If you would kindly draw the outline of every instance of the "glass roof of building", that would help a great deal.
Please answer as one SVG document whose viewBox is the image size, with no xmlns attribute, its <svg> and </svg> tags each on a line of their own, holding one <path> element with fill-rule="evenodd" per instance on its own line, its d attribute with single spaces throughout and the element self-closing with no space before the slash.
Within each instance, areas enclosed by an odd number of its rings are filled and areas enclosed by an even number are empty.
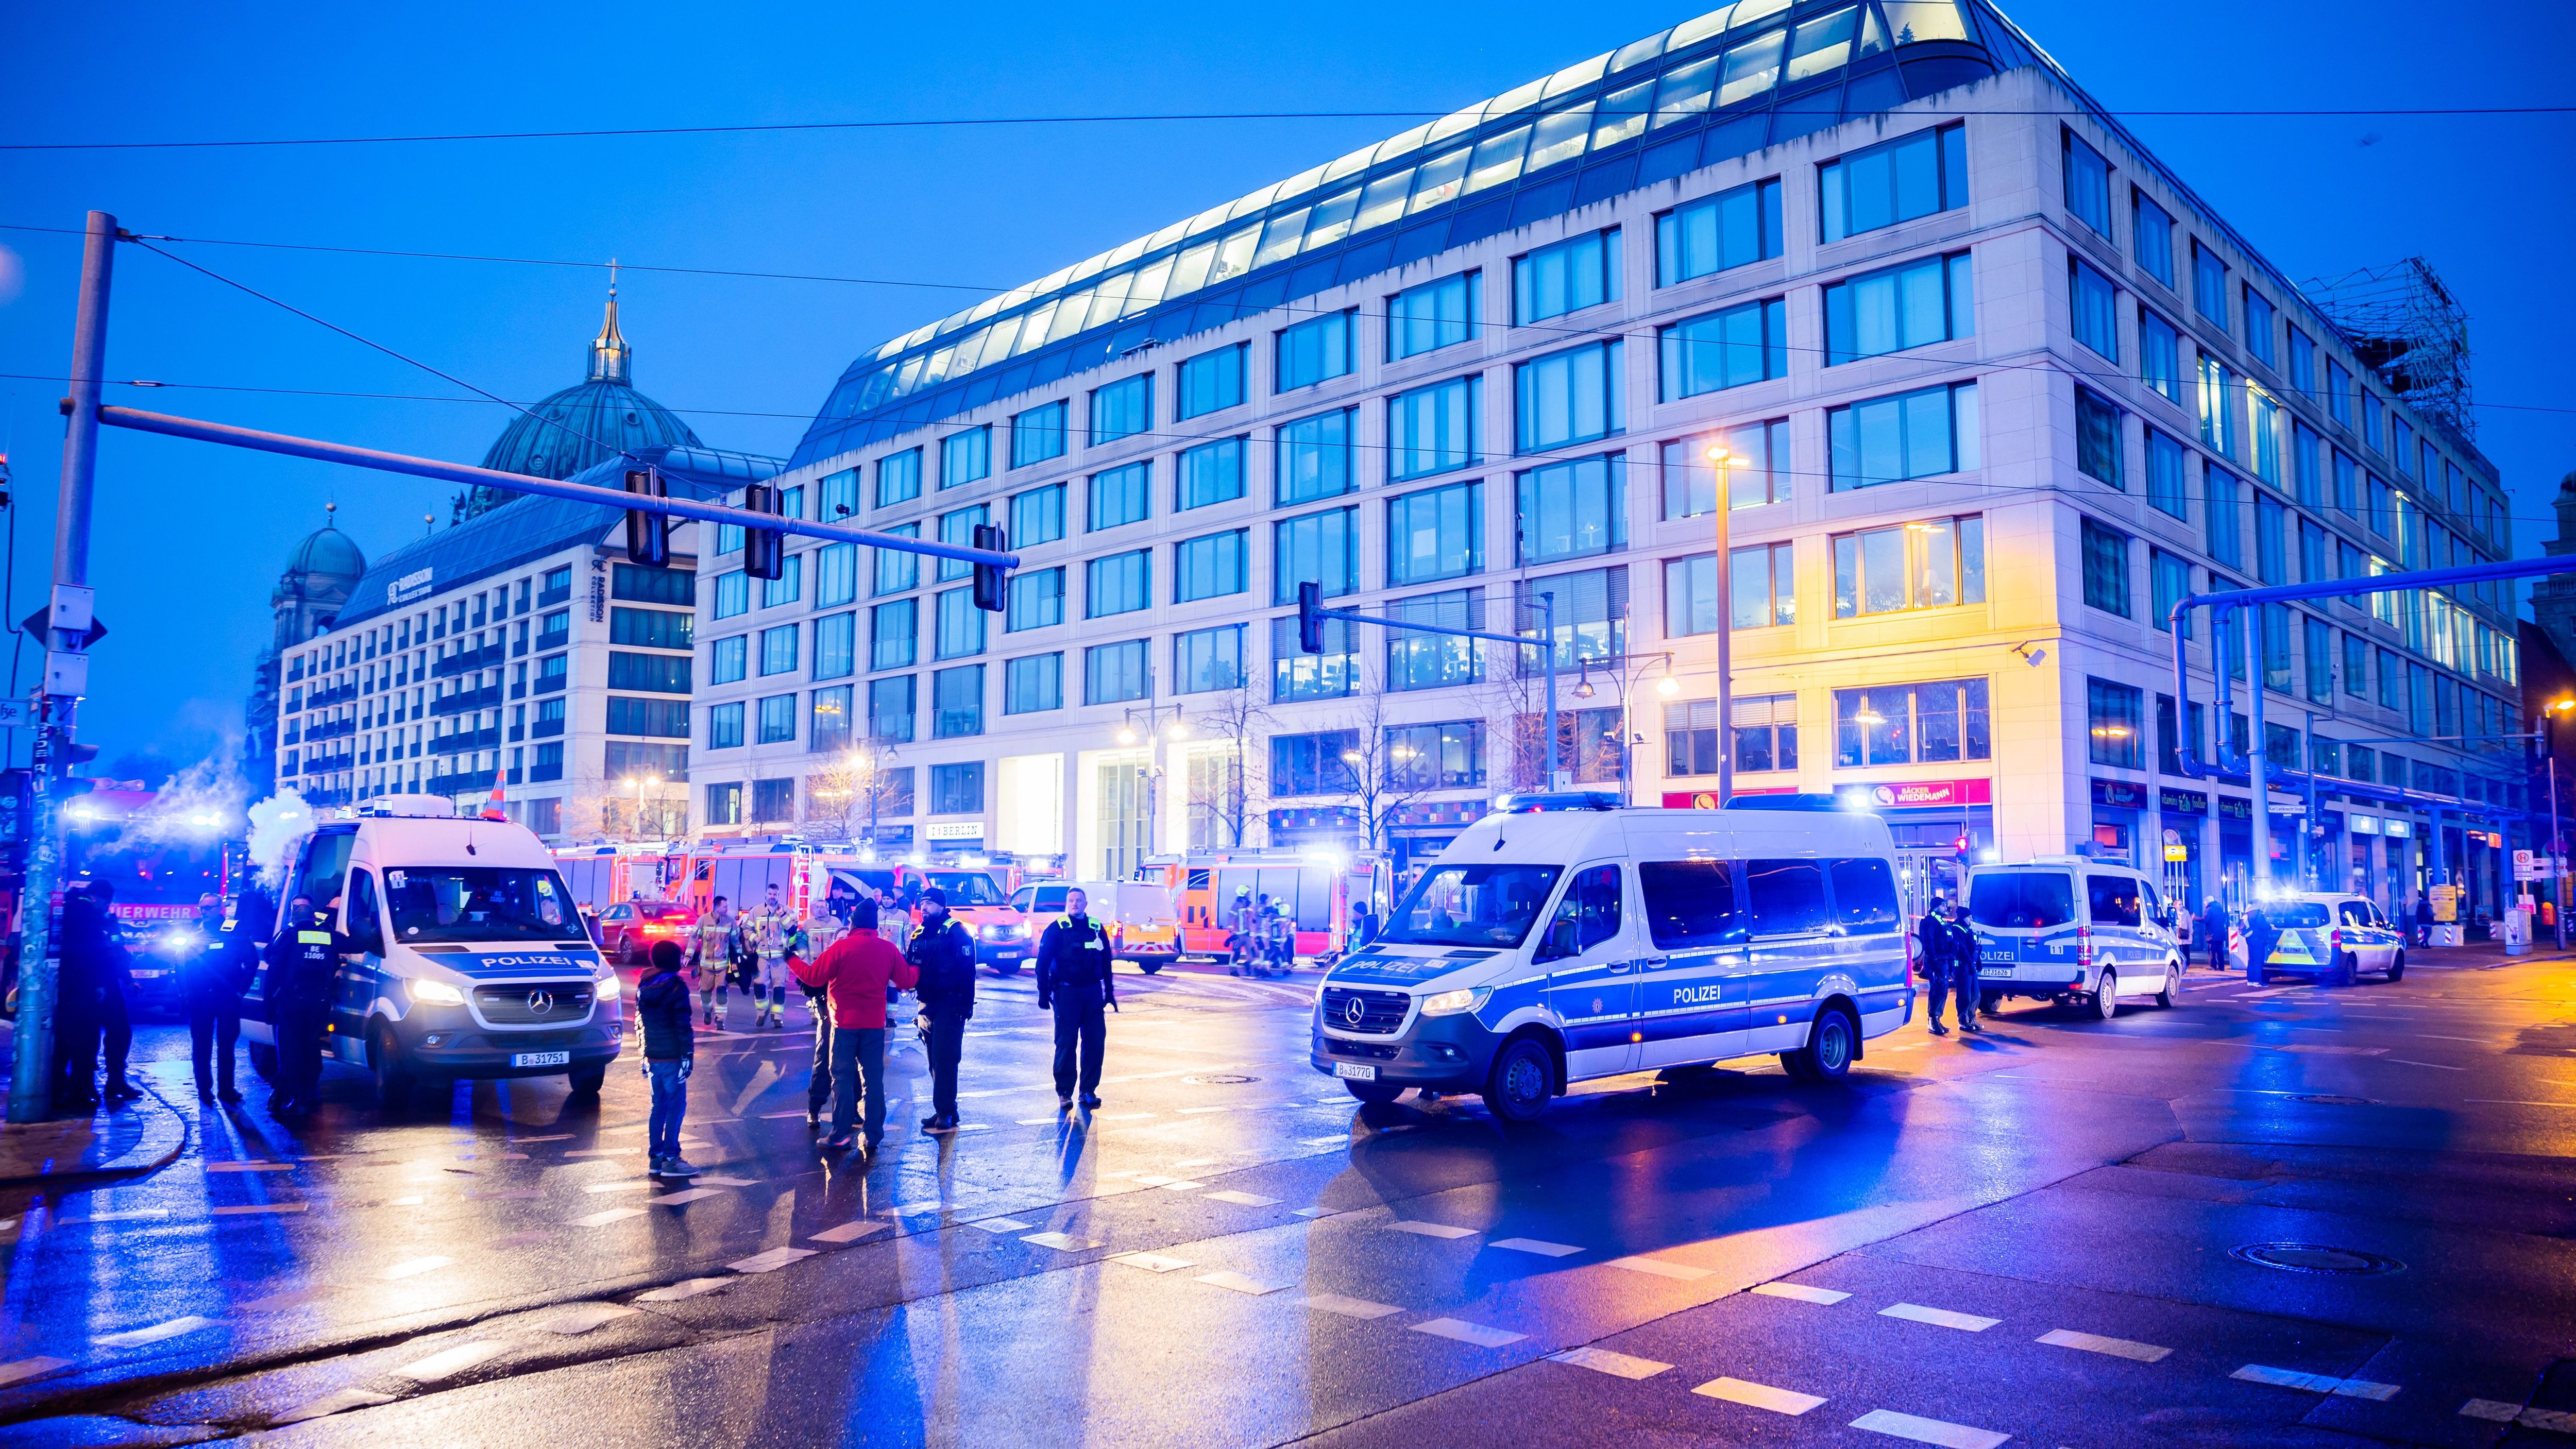
<svg viewBox="0 0 2576 1449">
<path fill-rule="evenodd" d="M 850 364 L 799 444 L 790 466 L 826 459 L 1114 359 L 1509 229 L 2021 65 L 2044 65 L 2081 98 L 2066 74 L 1987 0 L 1738 0 L 1206 211 L 893 339 Z"/>
</svg>

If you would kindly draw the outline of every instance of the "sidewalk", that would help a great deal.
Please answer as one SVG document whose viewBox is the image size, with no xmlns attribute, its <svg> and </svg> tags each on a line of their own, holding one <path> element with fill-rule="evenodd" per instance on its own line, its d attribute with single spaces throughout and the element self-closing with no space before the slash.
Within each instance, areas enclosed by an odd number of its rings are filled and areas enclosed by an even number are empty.
<svg viewBox="0 0 2576 1449">
<path fill-rule="evenodd" d="M 2441 969 L 2484 970 L 2511 964 L 2556 963 L 2576 962 L 2576 944 L 2562 953 L 2547 936 L 2534 939 L 2523 956 L 2507 956 L 2502 940 L 2469 943 L 2456 947 L 2421 947 L 2410 945 L 2406 948 L 2406 963 L 2410 969 L 2418 966 Z"/>
<path fill-rule="evenodd" d="M 101 1110 L 92 1116 L 25 1124 L 0 1124 L 0 1186 L 63 1186 L 154 1171 L 176 1159 L 187 1145 L 188 1121 L 163 1098 L 148 1072 L 137 1072 L 131 1079 L 146 1095 L 116 1110 Z M 0 1028 L 0 1093 L 5 1093 L 11 1033 Z"/>
</svg>

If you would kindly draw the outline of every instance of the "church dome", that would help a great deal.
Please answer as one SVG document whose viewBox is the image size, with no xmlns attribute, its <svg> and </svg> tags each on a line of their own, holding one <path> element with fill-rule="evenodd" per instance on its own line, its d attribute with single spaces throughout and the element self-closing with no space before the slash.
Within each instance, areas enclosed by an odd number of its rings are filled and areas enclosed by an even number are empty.
<svg viewBox="0 0 2576 1449">
<path fill-rule="evenodd" d="M 364 556 L 354 541 L 331 522 L 306 536 L 293 550 L 272 596 L 273 607 L 295 600 L 343 602 L 367 570 Z M 335 513 L 337 505 L 328 505 Z"/>
<path fill-rule="evenodd" d="M 515 418 L 482 458 L 484 468 L 559 480 L 568 479 L 619 452 L 663 445 L 703 446 L 686 422 L 634 388 L 631 381 L 631 348 L 620 333 L 613 281 L 601 332 L 588 348 L 588 372 L 584 382 L 549 395 Z"/>
</svg>

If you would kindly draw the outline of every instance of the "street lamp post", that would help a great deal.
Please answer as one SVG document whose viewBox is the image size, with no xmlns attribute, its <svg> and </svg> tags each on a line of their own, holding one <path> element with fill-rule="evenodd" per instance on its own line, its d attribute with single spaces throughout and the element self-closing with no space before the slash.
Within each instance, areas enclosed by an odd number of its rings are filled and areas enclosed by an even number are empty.
<svg viewBox="0 0 2576 1449">
<path fill-rule="evenodd" d="M 1719 616 L 1716 651 L 1718 738 L 1718 800 L 1721 807 L 1731 798 L 1734 767 L 1731 680 L 1732 592 L 1731 586 L 1729 469 L 1736 458 L 1724 444 L 1712 444 L 1705 452 L 1715 471 L 1715 548 L 1716 606 Z"/>
<path fill-rule="evenodd" d="M 1143 775 L 1144 793 L 1144 835 L 1137 863 L 1155 852 L 1158 834 L 1158 786 L 1163 773 L 1161 761 L 1163 736 L 1167 733 L 1171 740 L 1178 741 L 1187 737 L 1187 726 L 1181 717 L 1181 705 L 1175 700 L 1168 726 L 1157 728 L 1159 706 L 1149 698 L 1143 709 L 1144 725 L 1141 734 L 1136 725 L 1137 710 L 1131 708 L 1124 713 L 1118 739 L 1122 745 L 1136 745 L 1141 738 L 1146 743 L 1147 757 Z"/>
<path fill-rule="evenodd" d="M 2554 718 L 2557 713 L 2576 708 L 2576 699 L 2561 699 L 2546 706 L 2538 723 L 2542 733 L 2550 816 L 2550 865 L 2555 943 L 2562 951 L 2567 945 L 2565 874 L 2562 868 L 2562 856 L 2565 848 L 2560 822 L 2558 794 L 2555 781 Z"/>
</svg>

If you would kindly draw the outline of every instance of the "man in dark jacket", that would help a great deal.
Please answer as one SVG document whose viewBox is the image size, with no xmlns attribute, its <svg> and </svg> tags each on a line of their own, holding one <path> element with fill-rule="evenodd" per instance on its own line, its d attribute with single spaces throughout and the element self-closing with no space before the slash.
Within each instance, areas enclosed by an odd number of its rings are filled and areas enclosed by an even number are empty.
<svg viewBox="0 0 2576 1449">
<path fill-rule="evenodd" d="M 308 1111 L 317 1105 L 323 1035 L 342 955 L 355 949 L 331 927 L 328 913 L 315 909 L 309 897 L 299 894 L 292 901 L 278 934 L 265 953 L 268 969 L 263 992 L 277 1052 L 279 1077 L 269 1105 L 273 1116 Z"/>
<path fill-rule="evenodd" d="M 648 1134 L 649 1172 L 657 1176 L 688 1178 L 700 1172 L 681 1157 L 680 1139 L 686 1104 L 686 1084 L 694 1068 L 694 1027 L 689 982 L 682 972 L 683 952 L 677 941 L 663 940 L 652 945 L 635 999 L 644 1034 L 643 1071 L 651 1089 Z"/>
<path fill-rule="evenodd" d="M 1105 1010 L 1116 1006 L 1112 948 L 1105 928 L 1087 917 L 1087 894 L 1078 888 L 1067 891 L 1064 916 L 1045 929 L 1036 952 L 1035 978 L 1040 1008 L 1054 1012 L 1053 1078 L 1063 1112 L 1073 1108 L 1077 1083 L 1077 1045 L 1079 1049 L 1080 1104 L 1088 1110 L 1101 1105 L 1097 1093 L 1105 1055 Z"/>
<path fill-rule="evenodd" d="M 133 1038 L 131 1011 L 136 992 L 130 955 L 119 923 L 112 910 L 113 887 L 100 879 L 88 885 L 88 894 L 96 906 L 99 958 L 101 963 L 100 1026 L 106 1081 L 102 1096 L 111 1105 L 134 1101 L 143 1094 L 128 1081 L 128 1064 Z"/>
<path fill-rule="evenodd" d="M 957 1130 L 957 1080 L 965 1025 L 974 1011 L 976 946 L 969 930 L 949 916 L 944 890 L 931 887 L 920 894 L 922 922 L 905 955 L 918 977 L 916 991 L 923 1028 L 922 1036 L 933 1082 L 933 1113 L 921 1123 L 926 1131 L 942 1134 Z"/>
<path fill-rule="evenodd" d="M 2229 971 L 2228 944 L 2230 925 L 2226 909 L 2214 896 L 2207 901 L 2196 928 L 2201 937 L 2211 970 L 2221 972 Z"/>
<path fill-rule="evenodd" d="M 1954 983 L 1957 948 L 1953 927 L 1949 924 L 1946 898 L 1936 895 L 1918 925 L 1917 933 L 1919 971 L 1929 992 L 1928 1028 L 1932 1035 L 1945 1036 L 1950 1033 L 1942 1018 Z M 1973 1029 L 1973 1005 L 1963 994 L 1958 1007 L 1962 1028 Z"/>
<path fill-rule="evenodd" d="M 179 990 L 188 1016 L 195 1084 L 200 1103 L 238 1103 L 243 1099 L 236 1088 L 235 1063 L 241 1005 L 240 994 L 247 980 L 249 962 L 226 927 L 220 898 L 212 893 L 201 895 L 194 932 L 186 938 L 188 949 L 177 966 Z M 254 897 L 245 894 L 242 903 L 245 927 L 254 908 Z"/>
<path fill-rule="evenodd" d="M 108 944 L 102 910 L 85 889 L 75 887 L 64 892 L 58 928 L 53 1097 L 56 1111 L 84 1114 L 98 1105 L 96 1076 L 104 1011 L 102 996 L 111 988 L 106 957 Z"/>
<path fill-rule="evenodd" d="M 2248 960 L 2246 978 L 2257 985 L 2267 981 L 2267 966 L 2270 957 L 2277 945 L 2281 932 L 2264 909 L 2258 906 L 2248 909 L 2244 928 Z"/>
</svg>

